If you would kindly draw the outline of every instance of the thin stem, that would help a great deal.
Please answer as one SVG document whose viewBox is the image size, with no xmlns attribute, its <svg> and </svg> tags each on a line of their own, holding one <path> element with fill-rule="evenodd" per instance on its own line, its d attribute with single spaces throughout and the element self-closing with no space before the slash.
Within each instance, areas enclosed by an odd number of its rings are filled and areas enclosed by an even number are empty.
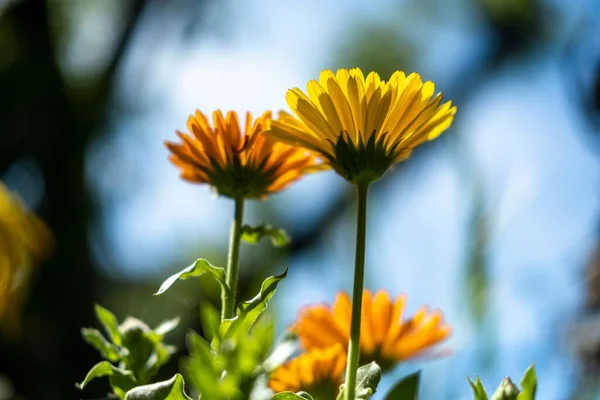
<svg viewBox="0 0 600 400">
<path fill-rule="evenodd" d="M 357 197 L 358 201 L 357 210 L 357 223 L 355 265 L 352 304 L 352 315 L 350 333 L 350 338 L 348 346 L 348 355 L 346 371 L 345 388 L 345 400 L 355 400 L 356 375 L 359 364 L 361 318 L 365 257 L 366 231 L 367 198 L 369 183 L 359 183 L 357 186 Z"/>
<path fill-rule="evenodd" d="M 230 234 L 229 252 L 226 273 L 226 281 L 229 291 L 223 291 L 222 300 L 222 313 L 221 318 L 222 320 L 234 317 L 234 312 L 236 301 L 236 293 L 238 281 L 239 269 L 239 261 L 241 238 L 241 233 L 244 210 L 244 197 L 239 197 L 235 199 L 235 210 L 234 219 L 232 223 Z"/>
</svg>

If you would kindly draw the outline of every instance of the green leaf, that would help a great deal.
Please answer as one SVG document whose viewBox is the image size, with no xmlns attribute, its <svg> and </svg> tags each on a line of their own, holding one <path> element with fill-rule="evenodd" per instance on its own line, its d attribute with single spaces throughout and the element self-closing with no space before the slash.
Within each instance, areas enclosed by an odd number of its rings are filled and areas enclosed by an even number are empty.
<svg viewBox="0 0 600 400">
<path fill-rule="evenodd" d="M 203 330 L 204 335 L 209 341 L 213 338 L 218 331 L 220 323 L 220 317 L 219 313 L 215 307 L 211 303 L 207 302 L 202 302 L 200 306 L 200 317 L 201 323 Z"/>
<path fill-rule="evenodd" d="M 151 380 L 156 374 L 160 368 L 168 362 L 172 354 L 174 354 L 177 350 L 176 346 L 166 345 L 160 343 L 156 346 L 155 350 L 148 359 L 144 367 L 145 372 L 145 376 L 147 380 Z"/>
<path fill-rule="evenodd" d="M 150 378 L 148 374 L 149 370 L 147 364 L 154 352 L 157 346 L 157 335 L 141 320 L 128 316 L 119 328 L 122 336 L 123 346 L 128 350 L 128 354 L 122 359 L 128 369 L 132 370 L 139 384 L 143 385 L 150 382 Z"/>
<path fill-rule="evenodd" d="M 206 399 L 215 399 L 219 398 L 220 390 L 219 386 L 221 383 L 221 370 L 216 367 L 215 363 L 216 361 L 215 354 L 209 343 L 195 332 L 190 331 L 187 336 L 187 346 L 190 352 L 190 357 L 182 361 L 182 366 L 186 376 L 190 381 L 193 387 Z"/>
<path fill-rule="evenodd" d="M 108 310 L 97 304 L 95 306 L 95 312 L 97 317 L 99 321 L 102 325 L 109 336 L 110 340 L 115 344 L 119 346 L 122 344 L 122 340 L 121 335 L 118 328 L 118 322 L 115 316 Z"/>
<path fill-rule="evenodd" d="M 470 386 L 472 389 L 474 397 L 474 400 L 488 400 L 488 396 L 482 383 L 478 375 L 475 382 L 474 382 L 469 378 L 467 378 Z"/>
<path fill-rule="evenodd" d="M 184 378 L 179 374 L 175 374 L 170 380 L 148 385 L 137 387 L 126 393 L 125 400 L 191 400 L 191 398 L 184 393 Z"/>
<path fill-rule="evenodd" d="M 161 336 L 163 336 L 168 333 L 175 329 L 179 324 L 180 320 L 179 318 L 173 318 L 173 319 L 165 321 L 158 325 L 153 331 Z"/>
<path fill-rule="evenodd" d="M 241 232 L 241 239 L 246 242 L 252 244 L 258 243 L 263 237 L 267 236 L 271 239 L 271 243 L 276 247 L 281 247 L 290 243 L 290 238 L 284 230 L 265 224 L 256 227 L 252 227 L 248 225 L 243 225 Z"/>
<path fill-rule="evenodd" d="M 365 400 L 369 399 L 376 391 L 378 385 L 381 378 L 381 369 L 374 360 L 368 364 L 361 367 L 357 370 L 356 399 Z"/>
<path fill-rule="evenodd" d="M 398 381 L 387 394 L 385 397 L 385 400 L 395 400 L 399 399 L 406 400 L 418 400 L 418 395 L 420 379 L 420 371 L 418 371 L 405 377 Z"/>
<path fill-rule="evenodd" d="M 301 392 L 295 393 L 287 391 L 288 392 L 281 392 L 276 394 L 271 398 L 274 400 L 295 400 L 299 399 L 304 400 L 314 400 L 312 396 L 306 392 Z"/>
<path fill-rule="evenodd" d="M 97 378 L 108 376 L 115 376 L 128 377 L 134 384 L 135 382 L 132 371 L 127 370 L 116 367 L 107 361 L 102 361 L 94 366 L 88 373 L 85 378 L 80 384 L 76 384 L 76 387 L 81 390 L 91 381 Z"/>
<path fill-rule="evenodd" d="M 98 330 L 89 328 L 82 328 L 81 331 L 82 336 L 85 342 L 89 344 L 96 349 L 100 353 L 102 357 L 112 362 L 116 362 L 120 360 L 121 356 L 118 347 L 108 341 Z"/>
<path fill-rule="evenodd" d="M 220 340 L 231 338 L 241 335 L 246 335 L 258 318 L 267 307 L 269 301 L 273 296 L 280 281 L 284 279 L 287 275 L 287 268 L 281 275 L 273 276 L 268 278 L 262 283 L 260 291 L 253 299 L 239 303 L 236 316 L 232 319 L 228 319 L 222 322 L 219 328 L 218 335 L 213 338 L 213 348 L 217 348 Z"/>
<path fill-rule="evenodd" d="M 516 399 L 521 400 L 534 400 L 537 390 L 537 379 L 534 366 L 532 363 L 527 369 L 521 379 L 521 386 L 522 390 Z"/>
<path fill-rule="evenodd" d="M 155 295 L 159 295 L 163 293 L 178 280 L 184 280 L 195 277 L 199 277 L 205 273 L 208 273 L 214 277 L 225 291 L 230 291 L 225 280 L 225 270 L 222 268 L 214 266 L 204 259 L 198 259 L 191 265 L 179 272 L 171 276 L 164 281 Z"/>
</svg>

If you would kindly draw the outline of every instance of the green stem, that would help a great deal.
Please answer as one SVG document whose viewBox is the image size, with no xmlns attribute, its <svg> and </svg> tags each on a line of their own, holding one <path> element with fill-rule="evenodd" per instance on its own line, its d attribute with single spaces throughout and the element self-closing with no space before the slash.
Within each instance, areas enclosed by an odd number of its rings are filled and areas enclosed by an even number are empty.
<svg viewBox="0 0 600 400">
<path fill-rule="evenodd" d="M 229 291 L 224 290 L 222 296 L 222 313 L 221 318 L 222 320 L 234 317 L 234 312 L 236 301 L 236 291 L 238 282 L 239 268 L 239 261 L 241 238 L 241 233 L 244 210 L 244 197 L 239 197 L 235 199 L 235 210 L 234 219 L 232 223 L 230 234 L 229 252 L 226 273 L 226 281 Z"/>
<path fill-rule="evenodd" d="M 346 371 L 345 388 L 345 400 L 355 400 L 356 374 L 359 366 L 361 315 L 364 277 L 365 254 L 366 234 L 366 219 L 367 207 L 368 183 L 359 183 L 357 186 L 357 197 L 358 201 L 357 210 L 357 222 L 356 245 L 354 278 L 352 304 L 352 313 L 350 333 L 350 338 L 348 346 L 348 355 Z"/>
</svg>

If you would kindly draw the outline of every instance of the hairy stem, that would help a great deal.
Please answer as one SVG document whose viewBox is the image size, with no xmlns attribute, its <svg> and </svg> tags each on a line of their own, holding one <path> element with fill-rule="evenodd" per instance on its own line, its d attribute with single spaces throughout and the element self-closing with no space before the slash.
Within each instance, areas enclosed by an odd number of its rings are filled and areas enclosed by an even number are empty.
<svg viewBox="0 0 600 400">
<path fill-rule="evenodd" d="M 352 315 L 350 333 L 350 338 L 348 346 L 348 355 L 346 371 L 345 388 L 345 400 L 355 400 L 356 375 L 359 365 L 361 318 L 362 300 L 364 277 L 366 230 L 367 199 L 369 183 L 359 183 L 357 186 L 357 223 L 355 264 L 353 290 L 352 305 Z"/>
</svg>

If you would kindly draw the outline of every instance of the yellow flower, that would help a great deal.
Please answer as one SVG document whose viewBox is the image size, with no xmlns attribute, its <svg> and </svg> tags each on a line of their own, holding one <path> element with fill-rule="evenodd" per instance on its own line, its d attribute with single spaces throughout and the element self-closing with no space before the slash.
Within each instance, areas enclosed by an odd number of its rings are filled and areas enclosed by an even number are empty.
<svg viewBox="0 0 600 400">
<path fill-rule="evenodd" d="M 219 194 L 233 198 L 263 198 L 272 193 L 280 191 L 314 167 L 315 156 L 308 151 L 280 143 L 261 135 L 271 117 L 271 112 L 266 112 L 254 121 L 251 114 L 247 112 L 245 124 L 242 130 L 236 111 L 229 111 L 225 117 L 220 110 L 214 111 L 212 127 L 204 114 L 198 110 L 188 118 L 187 125 L 190 134 L 176 131 L 182 143 L 164 142 L 172 154 L 170 159 L 181 171 L 182 179 L 192 182 L 210 184 Z"/>
<path fill-rule="evenodd" d="M 447 338 L 452 329 L 443 322 L 443 317 L 440 311 L 429 312 L 426 307 L 422 307 L 410 318 L 403 320 L 406 300 L 406 295 L 400 295 L 394 302 L 386 291 L 379 291 L 374 296 L 366 289 L 363 294 L 360 345 L 360 355 L 361 365 L 375 360 L 384 371 L 401 361 L 422 355 L 433 346 Z M 351 301 L 346 293 L 340 292 L 336 298 L 333 307 L 322 305 L 309 306 L 302 311 L 292 330 L 298 334 L 302 347 L 309 351 L 320 348 L 326 348 L 338 343 L 346 346 L 349 340 L 351 316 Z"/>
<path fill-rule="evenodd" d="M 415 147 L 426 141 L 436 138 L 451 125 L 456 109 L 450 102 L 442 103 L 442 93 L 434 94 L 434 85 L 431 81 L 423 82 L 418 74 L 414 73 L 407 76 L 402 72 L 396 71 L 388 82 L 381 80 L 377 73 L 371 71 L 365 79 L 359 67 L 350 70 L 340 69 L 335 74 L 330 70 L 321 71 L 319 81 L 312 80 L 307 83 L 307 94 L 296 88 L 287 91 L 286 101 L 297 117 L 281 112 L 278 119 L 271 122 L 266 134 L 280 141 L 315 151 L 344 178 L 354 183 L 361 182 L 369 183 L 379 178 L 393 164 L 407 159 Z"/>
<path fill-rule="evenodd" d="M 294 392 L 303 391 L 307 392 L 312 395 L 315 400 L 330 400 L 336 398 L 339 388 L 343 380 L 343 373 L 345 368 L 346 358 L 345 348 L 340 344 L 335 344 L 331 347 L 322 349 L 318 349 L 302 354 L 276 370 L 271 375 L 268 383 L 270 388 L 277 392 L 290 391 Z"/>
<path fill-rule="evenodd" d="M 37 261 L 48 253 L 51 246 L 52 238 L 46 225 L 34 215 L 26 210 L 18 199 L 0 182 L 0 329 L 10 334 L 15 334 L 19 331 L 21 306 L 27 291 L 27 285 L 32 269 Z"/>
</svg>

